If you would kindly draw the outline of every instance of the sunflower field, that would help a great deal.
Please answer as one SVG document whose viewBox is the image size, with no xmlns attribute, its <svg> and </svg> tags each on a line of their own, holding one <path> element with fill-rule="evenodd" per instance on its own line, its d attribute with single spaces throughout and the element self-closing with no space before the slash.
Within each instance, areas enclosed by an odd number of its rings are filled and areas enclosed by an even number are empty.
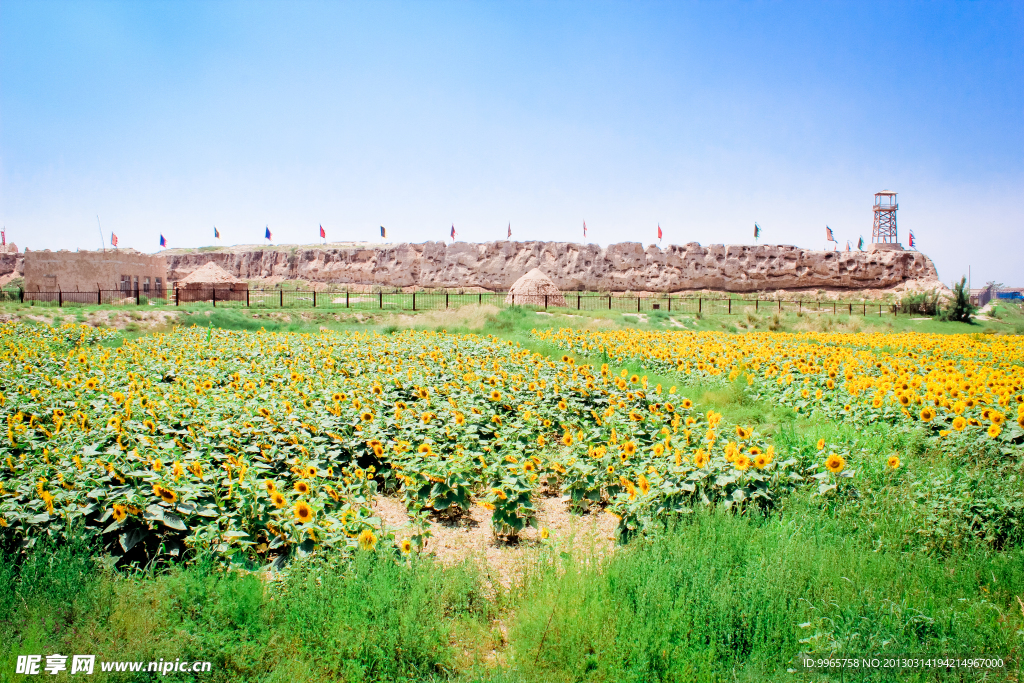
<svg viewBox="0 0 1024 683">
<path fill-rule="evenodd" d="M 895 333 L 847 334 L 754 332 L 742 335 L 713 332 L 576 331 L 563 329 L 534 332 L 536 338 L 573 352 L 602 355 L 619 362 L 630 361 L 655 370 L 691 380 L 745 382 L 747 391 L 754 397 L 790 407 L 803 414 L 820 414 L 833 420 L 861 424 L 882 423 L 920 426 L 927 431 L 934 447 L 952 454 L 970 448 L 994 450 L 1005 456 L 1021 457 L 1024 438 L 1024 342 L 1020 336 Z"/>
<path fill-rule="evenodd" d="M 701 414 L 673 387 L 651 386 L 646 377 L 576 363 L 568 355 L 556 361 L 499 338 L 434 332 L 285 334 L 190 328 L 112 346 L 103 344 L 106 333 L 76 324 L 44 329 L 10 322 L 0 327 L 0 409 L 8 428 L 0 453 L 0 525 L 6 535 L 31 543 L 41 534 L 59 537 L 73 520 L 101 530 L 107 550 L 124 562 L 154 557 L 187 558 L 202 550 L 253 562 L 283 561 L 289 554 L 320 548 L 369 548 L 395 538 L 371 509 L 374 495 L 399 494 L 416 520 L 433 513 L 458 514 L 477 504 L 489 509 L 495 531 L 512 537 L 534 521 L 538 492 L 561 492 L 577 506 L 604 505 L 617 515 L 626 537 L 666 513 L 690 511 L 694 506 L 768 507 L 798 484 L 832 487 L 851 474 L 843 460 L 776 459 L 773 447 L 748 427 L 725 424 L 714 410 Z M 407 553 L 424 538 L 416 533 L 396 550 Z"/>
</svg>

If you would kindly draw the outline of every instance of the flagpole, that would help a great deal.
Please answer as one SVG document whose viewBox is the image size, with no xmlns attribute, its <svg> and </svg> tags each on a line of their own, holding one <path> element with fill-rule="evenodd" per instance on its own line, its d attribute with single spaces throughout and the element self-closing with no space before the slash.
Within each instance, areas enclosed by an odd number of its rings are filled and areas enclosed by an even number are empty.
<svg viewBox="0 0 1024 683">
<path fill-rule="evenodd" d="M 99 230 L 101 237 L 101 248 L 104 253 L 105 253 L 105 244 L 104 239 L 102 233 L 102 228 L 100 222 L 99 216 L 97 214 L 97 219 Z"/>
</svg>

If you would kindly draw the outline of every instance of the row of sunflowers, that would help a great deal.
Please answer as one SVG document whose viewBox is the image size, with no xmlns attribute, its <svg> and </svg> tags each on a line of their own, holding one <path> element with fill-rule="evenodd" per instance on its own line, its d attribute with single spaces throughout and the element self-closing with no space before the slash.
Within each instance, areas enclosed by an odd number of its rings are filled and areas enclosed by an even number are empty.
<svg viewBox="0 0 1024 683">
<path fill-rule="evenodd" d="M 717 332 L 584 331 L 563 329 L 534 331 L 535 338 L 577 353 L 605 355 L 616 362 L 633 362 L 662 373 L 674 373 L 681 378 L 706 381 L 745 381 L 750 394 L 808 413 L 816 411 L 831 418 L 863 424 L 881 421 L 890 424 L 918 424 L 927 430 L 937 447 L 951 452 L 970 447 L 997 447 L 1006 455 L 1020 457 L 1024 430 L 1024 338 L 1016 336 L 892 333 L 850 334 L 754 332 L 740 335 Z"/>
<path fill-rule="evenodd" d="M 698 505 L 769 507 L 796 485 L 817 485 L 824 491 L 852 473 L 842 451 L 782 458 L 753 429 L 723 423 L 720 413 L 701 412 L 672 386 L 651 385 L 645 377 L 575 362 L 568 355 L 557 361 L 495 337 L 411 331 L 393 334 L 369 332 L 272 333 L 190 328 L 115 344 L 103 342 L 110 333 L 71 324 L 51 328 L 10 322 L 0 325 L 0 413 L 8 427 L 0 451 L 0 528 L 7 539 L 30 544 L 42 534 L 61 535 L 73 521 L 101 530 L 107 550 L 127 562 L 163 557 L 189 558 L 202 550 L 245 561 L 281 561 L 290 554 L 320 548 L 369 548 L 396 538 L 374 513 L 373 497 L 385 493 L 401 496 L 416 520 L 435 513 L 457 514 L 476 504 L 489 509 L 496 532 L 513 536 L 535 520 L 534 507 L 539 495 L 562 494 L 580 508 L 601 504 L 617 515 L 626 536 L 670 512 L 685 512 Z M 418 532 L 395 547 L 409 553 L 426 538 Z"/>
</svg>

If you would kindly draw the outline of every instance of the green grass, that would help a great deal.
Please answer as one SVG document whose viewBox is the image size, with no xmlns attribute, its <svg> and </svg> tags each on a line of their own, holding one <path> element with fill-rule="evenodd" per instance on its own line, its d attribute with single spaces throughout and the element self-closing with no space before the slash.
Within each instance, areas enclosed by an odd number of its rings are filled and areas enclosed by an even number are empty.
<svg viewBox="0 0 1024 683">
<path fill-rule="evenodd" d="M 538 567 L 527 582 L 510 634 L 513 665 L 525 679 L 559 681 L 783 680 L 798 652 L 1006 652 L 1020 641 L 1004 623 L 1014 596 L 1024 590 L 1020 550 L 1004 555 L 985 553 L 943 560 L 927 556 L 878 553 L 841 521 L 822 514 L 812 501 L 793 499 L 781 515 L 765 520 L 720 513 L 700 513 L 655 537 L 642 540 L 601 565 L 562 557 Z M 1009 613 L 1018 628 L 1022 621 Z"/>
<path fill-rule="evenodd" d="M 23 553 L 8 553 L 0 564 L 0 606 L 5 608 L 0 624 L 6 637 L 0 648 L 0 665 L 4 678 L 14 671 L 17 654 L 96 653 L 103 660 L 149 661 L 182 659 L 212 662 L 211 672 L 199 675 L 169 674 L 167 680 L 238 681 L 417 681 L 448 677 L 465 651 L 455 647 L 458 634 L 485 632 L 484 626 L 493 612 L 493 602 L 482 596 L 480 579 L 472 567 L 444 568 L 428 559 L 397 563 L 392 552 L 360 553 L 349 563 L 330 558 L 313 558 L 294 563 L 282 579 L 268 583 L 262 575 L 227 570 L 208 562 L 131 575 L 102 569 L 85 542 L 56 548 L 43 545 Z M 148 673 L 134 678 L 97 675 L 92 680 L 151 680 Z"/>
</svg>

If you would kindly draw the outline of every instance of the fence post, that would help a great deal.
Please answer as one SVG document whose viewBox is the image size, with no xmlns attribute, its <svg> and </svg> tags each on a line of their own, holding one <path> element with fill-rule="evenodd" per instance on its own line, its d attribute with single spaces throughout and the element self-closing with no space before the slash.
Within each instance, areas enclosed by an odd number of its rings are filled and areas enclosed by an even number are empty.
<svg viewBox="0 0 1024 683">
<path fill-rule="evenodd" d="M 449 294 L 446 290 L 445 295 L 445 308 L 448 309 L 449 307 Z"/>
<path fill-rule="evenodd" d="M 216 307 L 216 291 L 215 287 L 213 287 L 212 292 L 212 303 L 213 307 Z"/>
<path fill-rule="evenodd" d="M 416 312 L 416 293 L 414 290 L 412 293 L 412 310 Z"/>
<path fill-rule="evenodd" d="M 381 288 L 379 291 L 379 307 L 382 311 L 383 307 L 383 292 Z"/>
<path fill-rule="evenodd" d="M 799 300 L 799 311 L 802 312 L 802 300 L 803 299 Z"/>
<path fill-rule="evenodd" d="M 179 306 L 180 304 L 179 288 L 175 287 L 174 291 L 175 297 L 175 306 Z"/>
<path fill-rule="evenodd" d="M 283 287 L 279 292 L 279 304 L 282 309 L 283 307 Z"/>
<path fill-rule="evenodd" d="M 836 314 L 836 303 L 834 300 L 833 305 L 833 313 Z"/>
<path fill-rule="evenodd" d="M 728 300 L 728 314 L 731 314 L 731 296 Z"/>
<path fill-rule="evenodd" d="M 578 292 L 577 299 L 577 309 L 580 310 L 581 310 L 581 296 Z"/>
<path fill-rule="evenodd" d="M 698 313 L 701 313 L 702 311 L 702 297 L 698 297 Z"/>
<path fill-rule="evenodd" d="M 19 302 L 22 303 L 24 302 L 24 288 L 20 287 L 19 288 Z"/>
<path fill-rule="evenodd" d="M 863 304 L 863 309 L 862 314 L 865 315 L 866 315 L 866 303 Z"/>
<path fill-rule="evenodd" d="M 62 290 L 58 290 L 58 303 L 59 307 L 62 307 Z"/>
<path fill-rule="evenodd" d="M 349 296 L 350 298 L 350 293 L 348 289 L 346 289 L 346 308 L 350 308 L 350 301 Z"/>
<path fill-rule="evenodd" d="M 778 310 L 781 314 L 782 308 L 782 302 L 781 297 L 778 301 Z"/>
<path fill-rule="evenodd" d="M 313 306 L 315 309 L 316 305 L 316 291 L 314 288 L 313 293 Z"/>
<path fill-rule="evenodd" d="M 97 305 L 102 305 L 102 291 L 98 286 L 97 297 Z"/>
<path fill-rule="evenodd" d="M 250 307 L 250 296 L 248 288 L 246 290 L 246 308 Z"/>
<path fill-rule="evenodd" d="M 544 306 L 546 310 L 548 307 L 548 296 L 550 295 L 545 294 L 544 297 Z"/>
<path fill-rule="evenodd" d="M 755 311 L 756 313 L 759 309 L 759 297 L 756 296 L 755 301 Z"/>
<path fill-rule="evenodd" d="M 611 310 L 612 308 L 612 298 L 611 294 L 609 294 L 608 299 L 608 309 Z"/>
</svg>

